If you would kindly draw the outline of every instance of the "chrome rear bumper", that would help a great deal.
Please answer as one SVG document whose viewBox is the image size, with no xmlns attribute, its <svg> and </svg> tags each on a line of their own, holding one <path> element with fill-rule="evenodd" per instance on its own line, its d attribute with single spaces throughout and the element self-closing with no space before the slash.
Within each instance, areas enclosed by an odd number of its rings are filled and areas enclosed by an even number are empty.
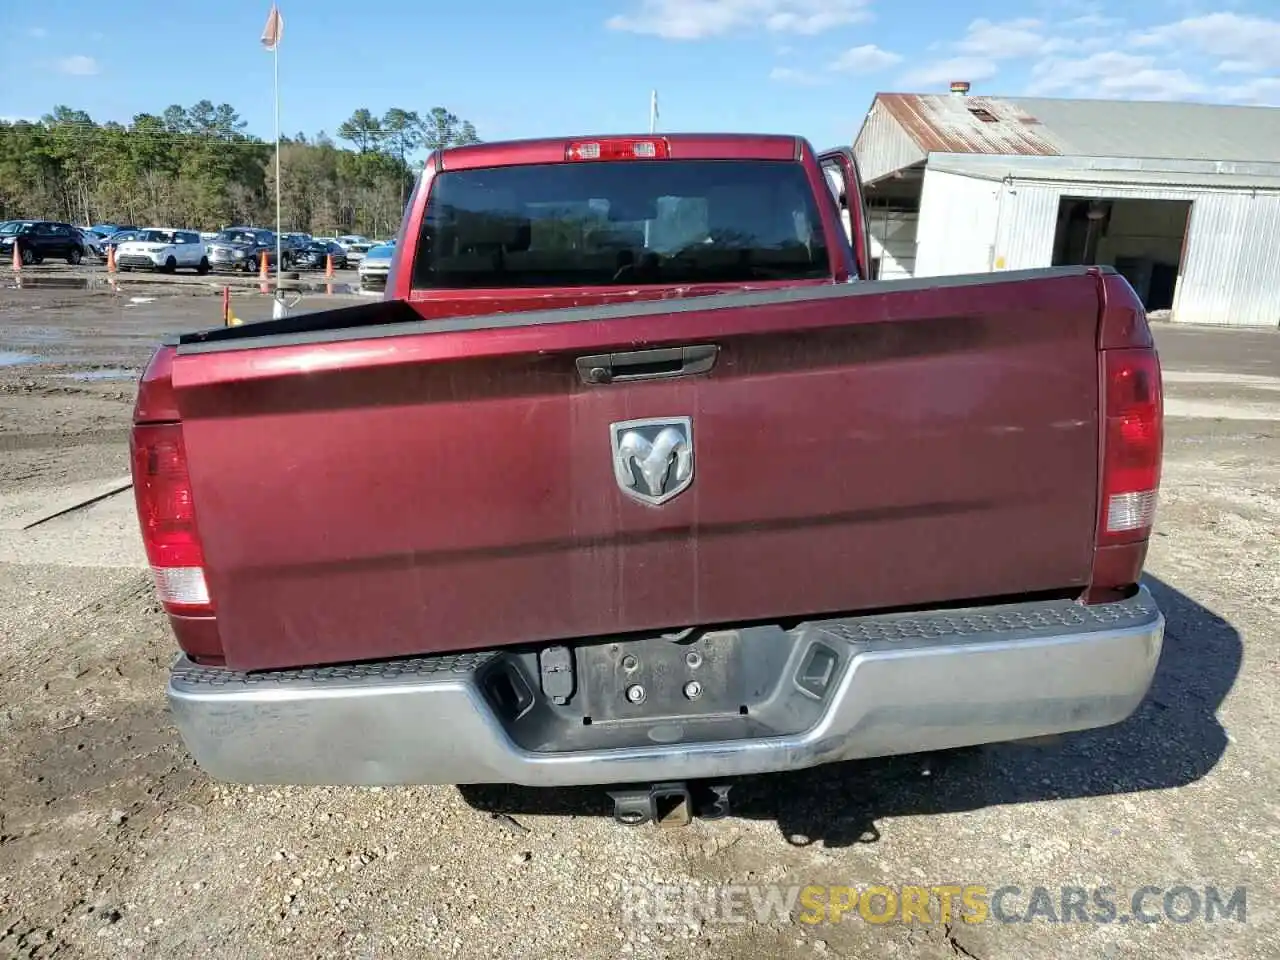
<svg viewBox="0 0 1280 960">
<path fill-rule="evenodd" d="M 777 634 L 798 649 L 819 642 L 837 652 L 839 663 L 816 720 L 798 734 L 712 739 L 701 730 L 671 741 L 681 723 L 654 723 L 649 744 L 591 749 L 529 749 L 518 744 L 481 681 L 505 653 L 489 651 L 347 666 L 249 674 L 197 666 L 182 657 L 174 665 L 167 691 L 177 724 L 196 761 L 212 776 L 229 781 L 269 784 L 511 783 L 550 786 L 698 779 L 798 769 L 830 762 L 1013 740 L 1098 727 L 1122 721 L 1136 709 L 1151 684 L 1162 646 L 1164 619 L 1146 588 L 1126 601 L 1089 607 L 1058 601 L 808 622 Z"/>
</svg>

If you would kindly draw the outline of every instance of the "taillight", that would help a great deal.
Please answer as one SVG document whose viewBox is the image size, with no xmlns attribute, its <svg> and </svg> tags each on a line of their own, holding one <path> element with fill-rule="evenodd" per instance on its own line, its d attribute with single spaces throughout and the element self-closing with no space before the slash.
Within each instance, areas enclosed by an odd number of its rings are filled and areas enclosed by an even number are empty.
<svg viewBox="0 0 1280 960">
<path fill-rule="evenodd" d="M 642 139 L 638 138 L 613 138 L 596 140 L 571 142 L 566 147 L 565 160 L 570 161 L 624 160 L 664 159 L 669 157 L 669 146 L 665 139 L 657 138 Z"/>
<path fill-rule="evenodd" d="M 1162 384 L 1158 355 L 1150 348 L 1103 350 L 1104 395 L 1103 424 L 1104 429 L 1101 497 L 1098 536 L 1099 545 L 1126 543 L 1147 539 L 1153 523 L 1161 471 L 1163 428 Z"/>
<path fill-rule="evenodd" d="M 134 425 L 131 436 L 131 470 L 142 537 L 150 565 L 154 573 L 159 597 L 167 612 L 184 615 L 209 615 L 212 609 L 204 572 L 204 557 L 197 527 L 193 495 L 181 425 L 176 423 Z"/>
</svg>

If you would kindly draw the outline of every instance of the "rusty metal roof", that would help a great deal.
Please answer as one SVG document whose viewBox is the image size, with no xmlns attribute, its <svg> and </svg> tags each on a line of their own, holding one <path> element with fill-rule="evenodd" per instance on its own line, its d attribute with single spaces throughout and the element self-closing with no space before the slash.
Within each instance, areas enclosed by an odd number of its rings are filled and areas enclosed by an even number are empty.
<svg viewBox="0 0 1280 960">
<path fill-rule="evenodd" d="M 882 93 L 875 99 L 924 154 L 945 153 L 1028 156 L 1090 156 L 1264 162 L 1280 157 L 1280 108 L 1180 102 L 934 95 Z"/>
<path fill-rule="evenodd" d="M 880 93 L 876 99 L 925 153 L 969 153 L 1003 155 L 1057 156 L 1063 153 L 1062 147 L 1039 119 L 1008 100 L 980 96 L 930 95 Z"/>
</svg>

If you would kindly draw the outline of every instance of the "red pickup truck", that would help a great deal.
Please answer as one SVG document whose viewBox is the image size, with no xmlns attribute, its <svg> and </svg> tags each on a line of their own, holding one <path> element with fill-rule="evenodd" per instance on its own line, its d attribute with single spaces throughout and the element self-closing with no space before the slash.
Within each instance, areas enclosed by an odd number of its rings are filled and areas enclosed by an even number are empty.
<svg viewBox="0 0 1280 960">
<path fill-rule="evenodd" d="M 530 785 L 666 783 L 805 767 L 833 761 L 1026 738 L 1112 724 L 1130 715 L 1147 691 L 1160 653 L 1164 619 L 1140 580 L 1161 472 L 1162 394 L 1159 362 L 1141 305 L 1124 279 L 1103 267 L 877 282 L 866 279 L 867 243 L 856 168 L 848 150 L 819 154 L 790 136 L 670 136 L 488 143 L 436 152 L 412 195 L 383 301 L 185 336 L 159 349 L 140 382 L 131 457 L 143 539 L 180 649 L 167 690 L 178 727 L 197 762 L 218 779 L 273 784 L 516 783 Z"/>
</svg>

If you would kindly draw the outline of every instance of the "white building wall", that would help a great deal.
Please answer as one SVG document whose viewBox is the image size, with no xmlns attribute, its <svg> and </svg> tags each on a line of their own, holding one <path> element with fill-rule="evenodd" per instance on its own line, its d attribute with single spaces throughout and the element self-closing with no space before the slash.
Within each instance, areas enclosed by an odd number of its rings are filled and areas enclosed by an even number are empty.
<svg viewBox="0 0 1280 960">
<path fill-rule="evenodd" d="M 1051 266 L 1058 205 L 1062 196 L 1193 201 L 1190 223 L 1172 314 L 1173 321 L 1202 324 L 1271 327 L 1280 326 L 1280 191 L 1083 182 L 1057 182 L 1050 184 L 1014 180 L 1005 187 L 999 211 L 992 264 L 995 269 L 1021 269 Z M 922 227 L 927 213 L 922 199 Z M 999 187 L 989 181 L 975 181 Z"/>
<path fill-rule="evenodd" d="M 897 171 L 925 160 L 926 153 L 888 112 L 882 104 L 877 101 L 872 106 L 856 136 L 853 147 L 861 178 L 864 183 L 871 183 Z"/>
<path fill-rule="evenodd" d="M 1184 255 L 1184 269 L 1178 287 L 1173 318 L 1179 322 L 1276 328 L 1280 323 L 1280 192 L 1258 193 L 1232 192 L 1197 199 L 1192 208 L 1188 245 Z"/>
<path fill-rule="evenodd" d="M 1172 315 L 1173 321 L 1200 324 L 1266 327 L 1280 327 L 1280 190 L 1156 184 L 1147 185 L 1084 180 L 1046 182 L 1012 178 L 1003 182 L 926 168 L 920 207 L 914 275 L 922 277 L 1050 267 L 1059 206 L 1063 196 L 1117 199 L 1184 200 L 1193 204 Z"/>
<path fill-rule="evenodd" d="M 878 279 L 897 279 L 908 278 L 915 275 L 917 241 L 918 213 L 871 207 L 868 211 L 868 223 L 871 245 L 871 257 L 879 261 Z"/>
<path fill-rule="evenodd" d="M 1015 270 L 1051 266 L 1060 200 L 1064 193 L 1060 184 L 1046 186 L 1022 182 L 1003 183 L 995 240 L 994 268 Z M 1068 191 L 1065 195 L 1082 196 Z"/>
<path fill-rule="evenodd" d="M 941 276 L 987 272 L 995 268 L 995 242 L 1003 185 L 993 181 L 938 171 L 926 168 L 922 191 L 916 241 L 915 276 Z"/>
</svg>

